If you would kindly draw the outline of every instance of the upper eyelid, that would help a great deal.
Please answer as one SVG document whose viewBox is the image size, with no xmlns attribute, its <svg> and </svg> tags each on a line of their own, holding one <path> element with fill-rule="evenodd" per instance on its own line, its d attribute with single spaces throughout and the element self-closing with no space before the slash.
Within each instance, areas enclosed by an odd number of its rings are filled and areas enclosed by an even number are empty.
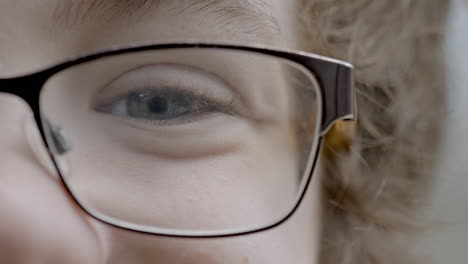
<svg viewBox="0 0 468 264">
<path fill-rule="evenodd" d="M 211 73 L 193 67 L 188 65 L 183 65 L 168 63 L 159 63 L 153 65 L 149 64 L 133 68 L 122 73 L 104 84 L 93 96 L 94 100 L 91 101 L 91 108 L 95 109 L 103 105 L 107 105 L 114 101 L 121 100 L 130 93 L 137 92 L 141 92 L 158 90 L 164 92 L 164 89 L 169 92 L 178 91 L 178 92 L 189 93 L 195 97 L 223 105 L 225 105 L 227 100 L 222 100 L 229 97 L 229 105 L 233 104 L 240 108 L 245 108 L 240 106 L 242 100 L 236 89 L 232 87 L 229 83 L 220 77 Z M 172 71 L 171 68 L 184 70 L 188 71 L 190 67 L 190 74 L 194 74 L 203 78 L 207 78 L 209 83 L 213 85 L 220 85 L 215 89 L 205 87 L 208 90 L 195 89 L 191 89 L 187 86 L 194 84 L 194 78 L 190 79 L 190 84 L 187 84 L 188 80 L 169 82 L 164 85 L 160 83 L 145 84 L 146 80 L 136 85 L 132 82 L 125 80 L 126 74 L 135 74 L 133 75 L 144 74 L 140 71 L 144 70 L 148 71 L 157 70 L 158 68 Z M 148 79 L 154 78 L 152 73 Z M 152 85 L 160 85 L 157 87 L 149 87 Z M 165 85 L 172 87 L 170 88 L 164 88 Z M 123 89 L 119 87 L 124 87 Z"/>
<path fill-rule="evenodd" d="M 124 78 L 135 78 L 135 75 L 144 74 L 144 71 L 149 71 L 166 70 L 170 75 L 177 71 L 177 76 L 179 79 L 176 84 L 172 79 L 168 83 L 173 86 L 176 85 L 186 85 L 190 82 L 191 85 L 202 77 L 205 81 L 208 79 L 213 83 L 219 84 L 219 87 L 223 87 L 225 91 L 229 91 L 232 93 L 239 93 L 227 80 L 212 72 L 188 64 L 170 63 L 159 62 L 152 64 L 146 64 L 126 70 L 120 73 L 116 77 L 105 83 L 98 93 L 100 93 L 108 87 L 121 85 L 121 83 L 130 82 Z M 147 74 L 145 80 L 151 79 L 151 81 L 154 81 L 154 74 Z M 195 76 L 198 78 L 191 78 L 188 80 L 190 75 Z M 159 77 L 160 82 L 165 77 Z M 147 86 L 154 85 L 152 83 Z M 157 76 L 163 76 L 162 74 Z"/>
</svg>

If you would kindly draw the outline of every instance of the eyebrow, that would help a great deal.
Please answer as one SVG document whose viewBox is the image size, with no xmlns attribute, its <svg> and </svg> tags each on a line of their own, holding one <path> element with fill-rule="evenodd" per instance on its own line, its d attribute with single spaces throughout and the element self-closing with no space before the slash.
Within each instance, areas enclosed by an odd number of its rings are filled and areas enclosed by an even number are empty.
<svg viewBox="0 0 468 264">
<path fill-rule="evenodd" d="M 78 26 L 87 21 L 92 21 L 95 19 L 99 19 L 115 17 L 121 17 L 127 25 L 135 24 L 147 18 L 159 10 L 166 10 L 181 14 L 187 13 L 201 15 L 207 15 L 213 17 L 218 20 L 220 28 L 236 25 L 240 26 L 242 31 L 247 34 L 260 35 L 265 33 L 276 34 L 280 33 L 280 27 L 278 21 L 272 14 L 267 4 L 262 0 L 59 0 L 53 12 L 53 18 L 55 25 L 59 24 L 68 27 Z"/>
</svg>

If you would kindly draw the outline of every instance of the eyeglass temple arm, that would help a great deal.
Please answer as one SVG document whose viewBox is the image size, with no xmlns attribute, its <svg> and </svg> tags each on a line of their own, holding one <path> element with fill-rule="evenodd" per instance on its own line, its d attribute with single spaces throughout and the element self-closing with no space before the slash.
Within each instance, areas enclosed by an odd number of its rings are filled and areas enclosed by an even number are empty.
<svg viewBox="0 0 468 264">
<path fill-rule="evenodd" d="M 353 68 L 351 65 L 332 61 L 326 61 L 312 58 L 303 63 L 315 74 L 315 76 L 320 85 L 321 92 L 323 97 L 323 115 L 321 123 L 321 134 L 324 135 L 328 132 L 333 125 L 339 121 L 355 121 L 356 117 L 356 103 L 354 87 Z"/>
</svg>

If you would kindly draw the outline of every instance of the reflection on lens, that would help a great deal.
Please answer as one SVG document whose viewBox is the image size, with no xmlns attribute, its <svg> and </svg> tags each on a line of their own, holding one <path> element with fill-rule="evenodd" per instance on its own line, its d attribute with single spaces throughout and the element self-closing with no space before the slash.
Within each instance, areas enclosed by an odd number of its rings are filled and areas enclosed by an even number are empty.
<svg viewBox="0 0 468 264">
<path fill-rule="evenodd" d="M 87 210 L 112 223 L 138 226 L 139 230 L 150 230 L 198 232 L 223 232 L 227 230 L 246 231 L 267 226 L 284 218 L 294 207 L 305 185 L 304 181 L 310 170 L 310 162 L 317 144 L 319 113 L 318 88 L 313 76 L 297 64 L 275 57 L 226 49 L 186 48 L 136 52 L 104 58 L 70 68 L 53 76 L 46 84 L 41 95 L 41 108 L 45 119 L 61 128 L 74 145 L 68 151 L 56 154 L 71 164 L 69 174 L 64 180 L 77 201 Z M 52 133 L 48 133 L 49 143 L 53 141 Z"/>
</svg>

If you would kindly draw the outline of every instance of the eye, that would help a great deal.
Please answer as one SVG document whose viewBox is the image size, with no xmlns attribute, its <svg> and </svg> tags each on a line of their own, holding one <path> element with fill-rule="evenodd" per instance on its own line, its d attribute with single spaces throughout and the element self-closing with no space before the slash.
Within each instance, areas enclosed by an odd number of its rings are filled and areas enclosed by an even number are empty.
<svg viewBox="0 0 468 264">
<path fill-rule="evenodd" d="M 164 92 L 160 93 L 153 91 L 148 91 L 140 93 L 132 93 L 124 99 L 125 111 L 131 117 L 143 119 L 162 120 L 178 118 L 198 110 L 199 100 L 189 95 L 185 95 L 179 92 Z"/>
<path fill-rule="evenodd" d="M 186 122 L 195 120 L 201 118 L 206 115 L 220 113 L 232 115 L 231 102 L 215 102 L 207 99 L 202 95 L 175 89 L 164 88 L 162 89 L 147 90 L 139 92 L 133 92 L 110 104 L 96 110 L 101 112 L 119 116 L 124 116 L 136 119 L 153 122 L 164 122 L 167 124 L 174 121 Z"/>
<path fill-rule="evenodd" d="M 231 115 L 240 114 L 241 109 L 238 98 L 223 80 L 210 73 L 191 67 L 169 64 L 160 64 L 141 67 L 123 74 L 105 87 L 104 91 L 98 94 L 93 106 L 94 111 L 115 116 L 125 117 L 158 125 L 166 125 L 194 122 L 216 114 Z"/>
</svg>

